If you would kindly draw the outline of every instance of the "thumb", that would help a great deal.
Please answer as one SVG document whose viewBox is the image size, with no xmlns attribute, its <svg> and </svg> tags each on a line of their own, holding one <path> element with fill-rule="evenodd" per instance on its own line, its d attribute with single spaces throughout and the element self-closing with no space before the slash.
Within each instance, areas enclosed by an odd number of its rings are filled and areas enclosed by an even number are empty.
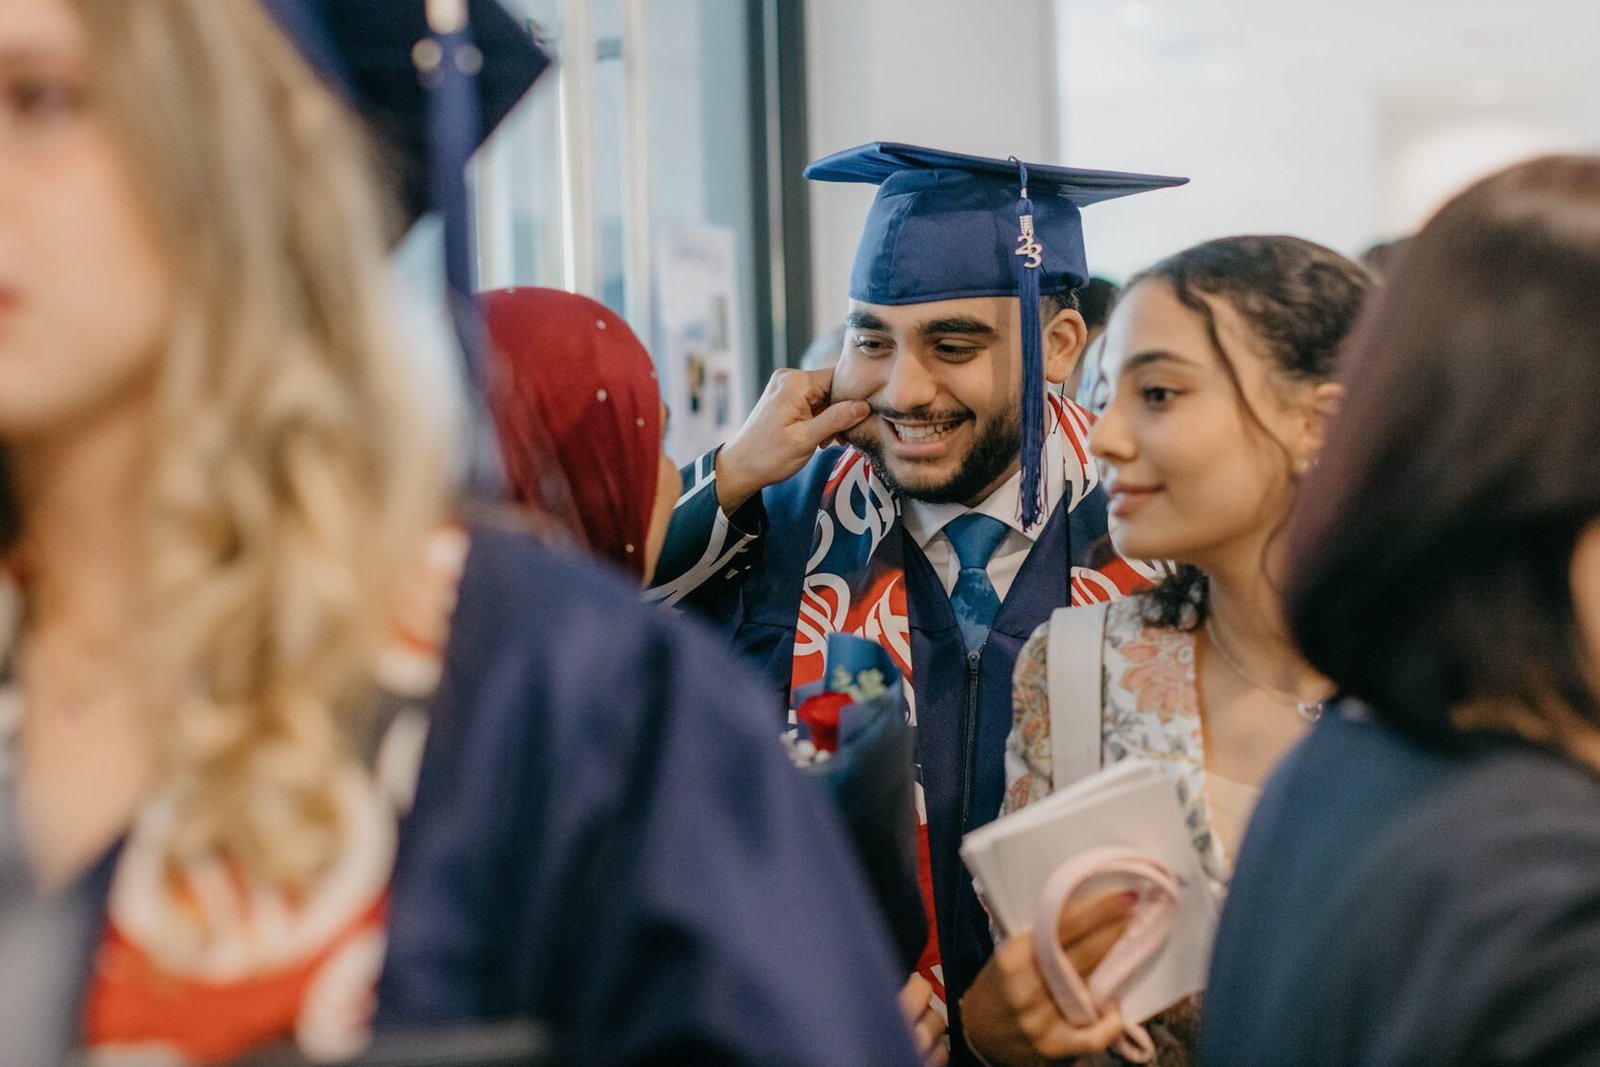
<svg viewBox="0 0 1600 1067">
<path fill-rule="evenodd" d="M 820 442 L 850 429 L 862 422 L 871 412 L 870 405 L 863 401 L 842 401 L 832 404 L 814 417 L 805 424 L 810 435 Z"/>
</svg>

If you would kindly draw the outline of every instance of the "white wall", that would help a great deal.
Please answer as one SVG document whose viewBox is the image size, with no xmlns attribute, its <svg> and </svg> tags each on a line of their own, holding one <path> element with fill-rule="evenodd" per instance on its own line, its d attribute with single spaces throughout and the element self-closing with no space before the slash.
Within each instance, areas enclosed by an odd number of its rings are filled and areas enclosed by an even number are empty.
<svg viewBox="0 0 1600 1067">
<path fill-rule="evenodd" d="M 1091 272 L 1121 279 L 1167 254 L 1209 238 L 1232 232 L 1291 233 L 1337 247 L 1358 243 L 1372 231 L 1379 204 L 1375 174 L 1379 117 L 1365 97 L 1329 92 L 1298 108 L 1283 108 L 1258 78 L 1244 77 L 1226 85 L 1165 94 L 1148 91 L 1119 95 L 1083 94 L 1069 98 L 1070 112 L 1064 140 L 1068 162 L 1076 166 L 1180 175 L 1190 178 L 1190 185 L 1092 206 L 1084 212 L 1085 241 Z"/>
<path fill-rule="evenodd" d="M 978 154 L 1046 162 L 1056 161 L 1056 139 L 1053 5 L 1051 0 L 810 0 L 806 8 L 810 154 L 814 158 L 869 141 L 898 141 Z M 815 333 L 829 329 L 846 309 L 849 271 L 873 187 L 815 182 L 811 194 Z"/>
<path fill-rule="evenodd" d="M 1199 240 L 1240 232 L 1290 232 L 1350 253 L 1415 230 L 1440 203 L 1470 181 L 1516 159 L 1551 150 L 1591 151 L 1600 145 L 1600 94 L 1594 93 L 1594 43 L 1600 39 L 1600 2 L 1579 0 L 1342 0 L 1337 5 L 1285 0 L 1058 0 L 1061 139 L 1065 161 L 1073 165 L 1166 172 L 1191 176 L 1191 186 L 1098 206 L 1084 213 L 1090 269 L 1119 278 Z"/>
</svg>

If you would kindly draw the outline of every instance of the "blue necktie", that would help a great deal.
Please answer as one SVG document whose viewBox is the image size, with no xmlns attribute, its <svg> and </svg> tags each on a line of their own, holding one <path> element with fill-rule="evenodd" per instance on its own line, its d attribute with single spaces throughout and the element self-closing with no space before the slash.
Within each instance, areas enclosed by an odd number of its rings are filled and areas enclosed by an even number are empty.
<svg viewBox="0 0 1600 1067">
<path fill-rule="evenodd" d="M 950 595 L 950 600 L 969 652 L 981 648 L 985 642 L 1000 606 L 1000 599 L 986 571 L 988 562 L 1005 538 L 1010 528 L 999 520 L 989 516 L 972 513 L 950 521 L 944 529 L 960 563 L 960 570 Z"/>
</svg>

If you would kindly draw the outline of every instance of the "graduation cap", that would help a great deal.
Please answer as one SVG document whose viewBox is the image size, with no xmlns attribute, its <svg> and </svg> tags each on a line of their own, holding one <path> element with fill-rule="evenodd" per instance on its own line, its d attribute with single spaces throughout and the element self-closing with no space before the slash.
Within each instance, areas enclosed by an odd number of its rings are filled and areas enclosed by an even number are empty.
<svg viewBox="0 0 1600 1067">
<path fill-rule="evenodd" d="M 399 171 L 398 191 L 408 222 L 441 205 L 430 178 L 433 95 L 450 90 L 457 74 L 470 88 L 469 101 L 474 112 L 456 131 L 472 151 L 482 144 L 551 63 L 520 21 L 495 0 L 262 0 L 268 10 L 321 76 L 364 118 Z"/>
<path fill-rule="evenodd" d="M 444 216 L 444 262 L 450 309 L 461 344 L 471 403 L 481 408 L 487 381 L 482 354 L 484 332 L 475 302 L 471 213 L 465 173 L 470 158 L 551 63 L 524 26 L 496 0 L 263 0 L 266 8 L 324 80 L 361 115 L 399 171 L 397 189 L 408 223 L 432 209 Z M 503 475 L 487 432 L 476 432 L 471 442 L 469 478 L 478 490 L 496 496 L 503 488 Z M 488 420 L 478 417 L 475 428 L 480 431 Z"/>
<path fill-rule="evenodd" d="M 1022 397 L 1022 519 L 1028 527 L 1041 520 L 1044 389 L 1039 301 L 1041 293 L 1059 293 L 1080 287 L 1089 281 L 1079 209 L 1101 201 L 1187 183 L 1186 178 L 1050 166 L 974 156 L 897 143 L 877 142 L 839 152 L 809 164 L 803 175 L 811 180 L 876 184 L 880 188 L 867 217 L 851 274 L 850 297 L 864 302 L 892 306 L 974 297 L 1016 296 L 1020 299 L 1023 366 Z"/>
</svg>

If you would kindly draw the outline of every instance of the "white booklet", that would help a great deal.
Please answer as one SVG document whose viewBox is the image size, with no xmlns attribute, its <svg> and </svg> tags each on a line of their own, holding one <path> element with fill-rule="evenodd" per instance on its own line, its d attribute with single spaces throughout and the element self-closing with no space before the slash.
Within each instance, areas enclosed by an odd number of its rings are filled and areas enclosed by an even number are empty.
<svg viewBox="0 0 1600 1067">
<path fill-rule="evenodd" d="M 1128 758 L 966 835 L 960 850 L 980 897 L 1000 931 L 1008 937 L 1033 927 L 1043 885 L 1062 863 L 1090 849 L 1107 846 L 1130 847 L 1168 868 L 1178 889 L 1178 911 L 1169 938 L 1123 988 L 1122 1012 L 1130 1022 L 1141 1022 L 1204 988 L 1220 906 L 1192 842 L 1173 784 L 1154 761 Z M 1109 875 L 1088 882 L 1081 892 L 1094 893 L 1119 888 L 1121 876 Z"/>
</svg>

